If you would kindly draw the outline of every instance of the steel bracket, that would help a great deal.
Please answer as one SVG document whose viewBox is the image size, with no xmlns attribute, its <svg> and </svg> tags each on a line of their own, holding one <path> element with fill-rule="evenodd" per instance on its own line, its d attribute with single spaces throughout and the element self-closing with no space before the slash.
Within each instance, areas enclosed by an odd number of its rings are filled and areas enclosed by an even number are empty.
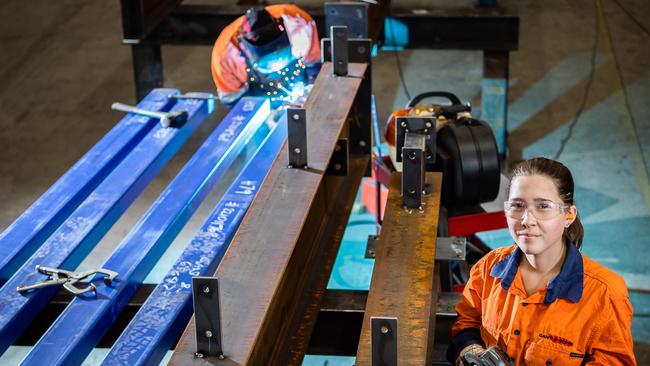
<svg viewBox="0 0 650 366">
<path fill-rule="evenodd" d="M 368 237 L 366 249 L 365 254 L 365 258 L 372 259 L 376 258 L 376 253 L 377 245 L 379 241 L 379 237 L 376 235 L 369 235 Z"/>
<path fill-rule="evenodd" d="M 333 74 L 337 76 L 348 76 L 348 64 L 349 60 L 348 53 L 348 30 L 347 26 L 330 26 L 330 38 L 332 41 L 331 54 L 331 58 L 333 66 Z"/>
<path fill-rule="evenodd" d="M 427 164 L 435 163 L 436 149 L 436 126 L 434 118 L 420 117 L 397 117 L 396 124 L 397 122 L 396 151 L 397 162 L 403 162 L 402 146 L 404 146 L 405 136 L 406 132 L 422 134 L 425 136 L 425 149 L 424 153 Z"/>
<path fill-rule="evenodd" d="M 289 159 L 289 168 L 305 168 L 308 166 L 307 157 L 307 142 L 306 119 L 306 110 L 303 108 L 287 108 L 288 147 Z"/>
<path fill-rule="evenodd" d="M 395 317 L 371 317 L 371 344 L 372 366 L 398 366 L 397 343 L 397 323 L 398 319 Z"/>
<path fill-rule="evenodd" d="M 219 286 L 218 279 L 213 277 L 201 277 L 197 276 L 192 278 L 192 288 L 193 302 L 195 317 L 196 341 L 196 350 L 195 357 L 200 358 L 214 356 L 224 360 L 222 334 L 219 291 Z"/>
<path fill-rule="evenodd" d="M 404 206 L 408 208 L 417 208 L 422 209 L 422 195 L 426 193 L 425 176 L 425 160 L 424 156 L 425 150 L 425 134 L 413 133 L 409 132 L 405 134 L 404 144 L 402 150 L 404 157 L 401 187 L 402 201 Z"/>
<path fill-rule="evenodd" d="M 460 261 L 465 260 L 466 256 L 466 252 L 467 240 L 465 237 L 438 237 L 436 243 L 436 260 L 445 261 L 456 260 Z"/>
<path fill-rule="evenodd" d="M 338 140 L 331 158 L 326 171 L 326 174 L 332 176 L 348 176 L 348 170 L 349 146 L 347 138 L 342 138 Z"/>
</svg>

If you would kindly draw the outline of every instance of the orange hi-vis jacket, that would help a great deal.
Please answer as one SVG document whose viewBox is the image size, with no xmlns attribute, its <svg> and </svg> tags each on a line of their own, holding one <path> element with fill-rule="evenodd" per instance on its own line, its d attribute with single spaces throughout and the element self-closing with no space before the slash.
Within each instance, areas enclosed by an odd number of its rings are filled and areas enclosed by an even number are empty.
<svg viewBox="0 0 650 366">
<path fill-rule="evenodd" d="M 211 58 L 211 68 L 213 79 L 217 88 L 220 99 L 225 103 L 232 103 L 246 92 L 248 87 L 248 75 L 246 58 L 242 54 L 238 39 L 244 18 L 242 15 L 223 29 L 213 47 Z M 308 66 L 313 63 L 320 62 L 321 53 L 316 24 L 310 15 L 295 5 L 291 4 L 280 4 L 264 7 L 276 19 L 282 18 L 287 35 L 291 45 L 292 54 L 297 58 L 301 58 Z"/>
<path fill-rule="evenodd" d="M 516 245 L 493 250 L 476 263 L 471 270 L 470 277 L 457 308 L 458 318 L 452 329 L 452 339 L 447 357 L 452 361 L 464 347 L 474 343 L 482 344 L 486 347 L 497 345 L 515 360 L 516 365 L 636 365 L 631 334 L 632 310 L 624 280 L 619 276 L 601 265 L 583 256 L 574 245 L 568 243 L 568 250 L 561 271 L 544 289 L 527 296 L 519 271 L 519 260 L 523 253 Z"/>
</svg>

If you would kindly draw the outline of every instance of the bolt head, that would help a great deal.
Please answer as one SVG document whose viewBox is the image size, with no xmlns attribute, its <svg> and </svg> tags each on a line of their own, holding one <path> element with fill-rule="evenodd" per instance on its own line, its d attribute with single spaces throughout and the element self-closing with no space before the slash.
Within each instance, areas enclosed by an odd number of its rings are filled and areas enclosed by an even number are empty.
<svg viewBox="0 0 650 366">
<path fill-rule="evenodd" d="M 337 163 L 337 164 L 334 165 L 334 169 L 337 170 L 337 171 L 342 169 L 342 165 Z"/>
<path fill-rule="evenodd" d="M 363 140 L 362 139 L 359 143 L 359 145 L 362 147 L 364 147 L 368 144 Z"/>
<path fill-rule="evenodd" d="M 410 160 L 414 160 L 416 159 L 416 155 L 415 153 L 411 153 L 410 155 L 409 153 L 409 158 Z"/>
<path fill-rule="evenodd" d="M 202 358 L 205 356 L 201 353 L 197 352 L 194 354 L 195 358 Z"/>
<path fill-rule="evenodd" d="M 425 124 L 427 128 L 431 128 L 432 126 L 431 122 L 426 122 L 426 124 Z"/>
<path fill-rule="evenodd" d="M 210 330 L 206 330 L 205 332 L 205 336 L 208 338 L 212 338 L 213 334 Z"/>
<path fill-rule="evenodd" d="M 400 125 L 402 126 L 400 127 L 407 127 L 407 123 L 404 121 L 402 121 Z"/>
<path fill-rule="evenodd" d="M 204 287 L 203 285 L 202 292 L 206 294 L 207 294 L 211 292 L 211 290 L 209 286 L 205 285 Z"/>
<path fill-rule="evenodd" d="M 300 115 L 296 113 L 292 115 L 292 117 L 294 120 L 298 120 L 300 119 Z"/>
<path fill-rule="evenodd" d="M 381 328 L 381 333 L 383 334 L 387 334 L 389 332 L 389 328 L 385 325 L 384 324 Z"/>
<path fill-rule="evenodd" d="M 299 148 L 294 148 L 294 152 L 297 154 L 300 154 L 301 153 L 301 149 Z"/>
<path fill-rule="evenodd" d="M 359 47 L 358 47 L 357 51 L 359 51 L 357 52 L 361 54 L 365 53 L 366 49 L 365 47 L 361 46 Z"/>
</svg>

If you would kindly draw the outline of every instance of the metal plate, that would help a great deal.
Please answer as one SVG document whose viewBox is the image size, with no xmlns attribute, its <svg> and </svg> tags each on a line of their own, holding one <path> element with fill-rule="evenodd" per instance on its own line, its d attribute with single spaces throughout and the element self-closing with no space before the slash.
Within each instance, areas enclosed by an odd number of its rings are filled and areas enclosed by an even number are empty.
<svg viewBox="0 0 650 366">
<path fill-rule="evenodd" d="M 396 121 L 397 125 L 396 132 L 396 150 L 397 162 L 403 162 L 403 155 L 401 154 L 401 150 L 404 145 L 405 136 L 406 132 L 412 132 L 426 134 L 425 143 L 425 157 L 428 163 L 435 163 L 436 147 L 436 136 L 435 121 L 433 118 L 417 117 L 397 117 Z"/>
<path fill-rule="evenodd" d="M 307 140 L 306 117 L 306 110 L 303 108 L 287 108 L 287 117 L 288 137 L 289 167 L 296 168 L 302 168 L 307 167 Z"/>
<path fill-rule="evenodd" d="M 331 57 L 334 75 L 341 76 L 346 76 L 348 73 L 348 30 L 346 26 L 332 26 L 330 29 L 330 37 L 332 41 L 331 53 Z"/>
<path fill-rule="evenodd" d="M 371 322 L 372 366 L 398 366 L 397 333 L 398 329 L 397 324 L 398 321 L 396 317 L 371 317 Z"/>
<path fill-rule="evenodd" d="M 196 342 L 196 351 L 197 357 L 212 356 L 218 357 L 223 356 L 221 322 L 221 309 L 219 291 L 219 282 L 217 278 L 211 277 L 192 277 L 192 283 L 193 303 L 195 316 Z"/>
<path fill-rule="evenodd" d="M 401 187 L 403 204 L 409 208 L 422 208 L 422 196 L 425 192 L 425 183 L 424 179 L 425 163 L 424 155 L 425 143 L 425 134 L 409 133 L 405 133 L 405 139 L 402 151 L 403 157 L 403 170 Z"/>
</svg>

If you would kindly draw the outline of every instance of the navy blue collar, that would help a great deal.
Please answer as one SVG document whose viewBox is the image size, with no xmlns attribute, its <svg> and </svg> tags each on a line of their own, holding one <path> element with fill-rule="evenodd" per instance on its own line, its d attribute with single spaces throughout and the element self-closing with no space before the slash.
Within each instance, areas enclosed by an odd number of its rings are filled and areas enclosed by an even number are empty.
<svg viewBox="0 0 650 366">
<path fill-rule="evenodd" d="M 544 299 L 544 304 L 551 304 L 558 298 L 563 298 L 577 303 L 581 298 L 583 290 L 584 274 L 582 255 L 571 242 L 567 243 L 568 249 L 560 273 L 548 283 L 546 293 Z M 491 270 L 490 276 L 501 279 L 501 285 L 503 289 L 507 291 L 510 287 L 515 278 L 522 253 L 521 249 L 517 247 L 512 253 L 494 265 Z"/>
</svg>

